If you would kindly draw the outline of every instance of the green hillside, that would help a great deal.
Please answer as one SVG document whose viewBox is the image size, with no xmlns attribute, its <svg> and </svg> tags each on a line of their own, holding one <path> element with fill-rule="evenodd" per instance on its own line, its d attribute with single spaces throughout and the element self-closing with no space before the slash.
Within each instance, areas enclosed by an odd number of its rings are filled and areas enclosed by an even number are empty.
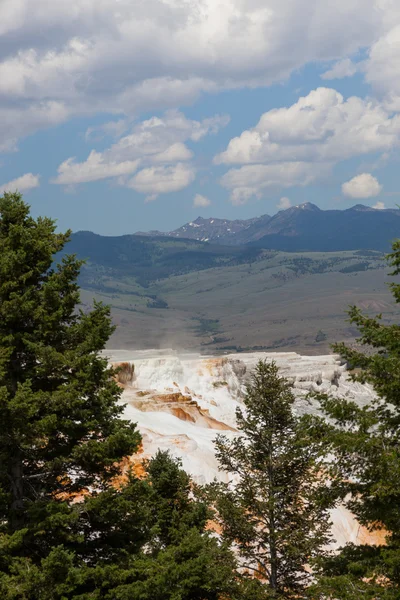
<svg viewBox="0 0 400 600">
<path fill-rule="evenodd" d="M 129 235 L 114 237 L 109 237 L 97 235 L 90 232 L 79 232 L 74 234 L 65 251 L 69 253 L 74 253 L 87 260 L 88 267 L 83 274 L 83 281 L 85 285 L 97 288 L 101 283 L 103 277 L 113 276 L 122 277 L 129 276 L 133 277 L 144 287 L 155 280 L 194 271 L 225 265 L 237 265 L 251 262 L 263 255 L 263 250 L 242 246 L 237 247 L 216 245 L 187 239 L 174 239 L 166 237 L 156 237 Z"/>
<path fill-rule="evenodd" d="M 380 311 L 389 322 L 394 308 L 385 283 L 387 277 L 382 253 L 375 251 L 288 253 L 241 247 L 226 247 L 188 240 L 131 236 L 108 238 L 82 232 L 74 235 L 66 250 L 88 259 L 81 273 L 82 303 L 88 307 L 94 296 L 111 305 L 117 329 L 110 342 L 110 347 L 149 348 L 165 347 L 214 353 L 257 349 L 294 350 L 315 354 L 329 351 L 329 345 L 336 340 L 354 338 L 356 331 L 346 322 L 344 312 L 349 304 L 356 303 L 372 314 Z"/>
</svg>

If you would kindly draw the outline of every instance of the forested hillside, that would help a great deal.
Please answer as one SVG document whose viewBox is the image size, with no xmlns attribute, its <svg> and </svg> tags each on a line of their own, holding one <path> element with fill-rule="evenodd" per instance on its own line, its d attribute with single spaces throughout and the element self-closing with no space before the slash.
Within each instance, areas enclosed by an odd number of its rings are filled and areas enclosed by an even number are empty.
<svg viewBox="0 0 400 600">
<path fill-rule="evenodd" d="M 382 252 L 371 250 L 336 252 L 288 253 L 245 246 L 225 246 L 192 240 L 139 236 L 105 237 L 86 232 L 73 233 L 68 249 L 87 261 L 81 271 L 80 280 L 83 304 L 88 307 L 94 297 L 110 304 L 117 329 L 109 343 L 111 347 L 147 348 L 174 347 L 205 352 L 220 352 L 260 349 L 288 349 L 317 354 L 329 350 L 329 344 L 337 340 L 354 338 L 356 332 L 341 317 L 349 302 L 358 302 L 368 311 L 382 311 L 387 319 L 392 319 L 393 305 L 385 281 L 385 265 Z"/>
</svg>

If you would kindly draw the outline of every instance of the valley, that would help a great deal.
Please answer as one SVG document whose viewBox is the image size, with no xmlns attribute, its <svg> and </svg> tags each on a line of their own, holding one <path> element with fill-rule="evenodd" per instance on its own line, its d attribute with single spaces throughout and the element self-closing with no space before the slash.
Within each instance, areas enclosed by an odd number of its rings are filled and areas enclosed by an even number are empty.
<svg viewBox="0 0 400 600">
<path fill-rule="evenodd" d="M 395 307 L 386 284 L 388 276 L 382 254 L 378 253 L 366 257 L 354 252 L 289 254 L 267 252 L 251 263 L 217 267 L 168 276 L 141 285 L 136 278 L 120 273 L 97 274 L 96 282 L 89 278 L 93 268 L 90 264 L 83 271 L 82 301 L 88 309 L 94 297 L 111 305 L 114 322 L 117 328 L 110 341 L 111 346 L 131 349 L 168 347 L 212 353 L 253 350 L 297 350 L 311 355 L 326 352 L 334 341 L 355 339 L 356 332 L 346 321 L 345 312 L 350 304 L 358 304 L 371 315 L 382 311 L 385 320 L 390 321 L 394 315 Z"/>
<path fill-rule="evenodd" d="M 244 221 L 199 218 L 170 233 L 153 232 L 115 237 L 102 236 L 84 231 L 75 233 L 64 251 L 86 259 L 80 278 L 82 305 L 88 311 L 94 297 L 110 305 L 116 330 L 110 341 L 111 346 L 131 349 L 169 347 L 214 354 L 262 350 L 294 350 L 308 354 L 327 352 L 334 341 L 355 339 L 357 331 L 346 322 L 346 309 L 355 303 L 372 315 L 382 313 L 385 322 L 392 322 L 394 306 L 387 284 L 388 274 L 384 259 L 392 238 L 400 233 L 400 211 L 395 209 L 377 210 L 361 205 L 345 210 L 321 210 L 310 202 L 278 212 L 272 217 L 265 215 Z"/>
</svg>

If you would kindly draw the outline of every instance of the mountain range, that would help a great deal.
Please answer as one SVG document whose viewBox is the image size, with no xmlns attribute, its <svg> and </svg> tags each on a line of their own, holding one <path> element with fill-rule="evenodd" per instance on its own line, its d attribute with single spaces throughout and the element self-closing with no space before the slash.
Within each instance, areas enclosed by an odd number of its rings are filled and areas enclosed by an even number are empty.
<svg viewBox="0 0 400 600">
<path fill-rule="evenodd" d="M 110 343 L 113 348 L 146 348 L 169 347 L 213 353 L 266 349 L 295 350 L 307 353 L 329 352 L 329 343 L 342 340 L 354 340 L 358 332 L 346 322 L 345 312 L 349 304 L 355 304 L 372 314 L 380 313 L 390 323 L 394 314 L 383 257 L 390 248 L 391 239 L 400 237 L 400 209 L 377 210 L 359 205 L 347 210 L 322 210 L 308 203 L 279 212 L 273 218 L 266 215 L 249 220 L 197 219 L 170 233 L 131 234 L 120 236 L 101 236 L 89 231 L 74 232 L 64 250 L 86 260 L 80 276 L 82 306 L 85 311 L 95 298 L 111 305 L 113 321 L 117 327 Z"/>
<path fill-rule="evenodd" d="M 134 235 L 157 237 L 168 237 L 193 240 L 223 245 L 253 245 L 261 248 L 288 251 L 335 251 L 365 249 L 385 251 L 389 249 L 391 240 L 400 236 L 400 209 L 376 209 L 359 204 L 344 210 L 322 210 L 312 203 L 304 203 L 279 212 L 275 216 L 264 215 L 246 220 L 234 220 L 200 217 L 170 232 L 153 231 L 145 233 L 139 232 Z"/>
</svg>

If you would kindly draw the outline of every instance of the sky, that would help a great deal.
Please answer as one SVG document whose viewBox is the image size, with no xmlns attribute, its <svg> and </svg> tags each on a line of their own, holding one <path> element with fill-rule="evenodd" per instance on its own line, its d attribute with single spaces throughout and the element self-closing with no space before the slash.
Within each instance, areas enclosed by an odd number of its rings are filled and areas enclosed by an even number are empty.
<svg viewBox="0 0 400 600">
<path fill-rule="evenodd" d="M 400 1 L 392 0 L 170 0 L 3 0 L 0 4 L 0 192 L 20 190 L 35 216 L 44 215 L 57 219 L 59 229 L 88 230 L 108 236 L 152 230 L 169 231 L 198 216 L 240 219 L 276 212 L 309 201 L 324 209 L 344 209 L 359 203 L 379 209 L 395 207 L 400 201 L 399 169 L 400 127 Z"/>
</svg>

